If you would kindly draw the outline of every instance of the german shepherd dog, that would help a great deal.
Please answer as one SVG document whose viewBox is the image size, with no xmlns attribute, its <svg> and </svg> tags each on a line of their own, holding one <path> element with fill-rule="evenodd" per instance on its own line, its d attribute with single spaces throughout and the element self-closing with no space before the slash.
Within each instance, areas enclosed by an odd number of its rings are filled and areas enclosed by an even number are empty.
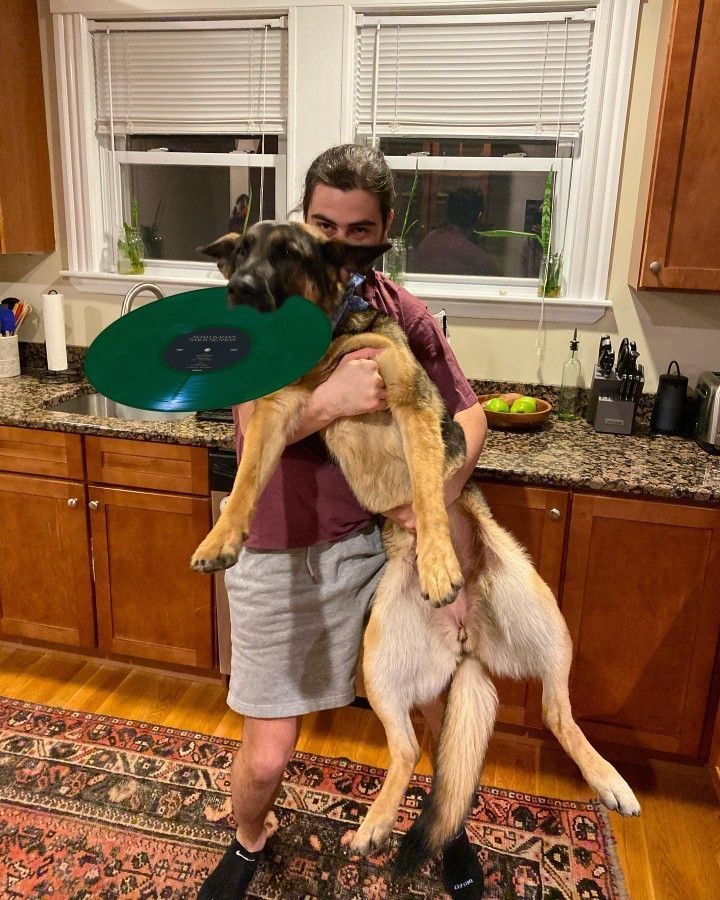
<svg viewBox="0 0 720 900">
<path fill-rule="evenodd" d="M 607 807 L 626 815 L 639 815 L 639 803 L 623 778 L 589 743 L 572 717 L 568 689 L 572 650 L 569 633 L 553 595 L 515 539 L 495 522 L 479 489 L 470 483 L 447 511 L 443 500 L 443 481 L 462 466 L 466 454 L 463 430 L 451 417 L 433 383 L 412 354 L 403 331 L 393 318 L 371 308 L 342 315 L 327 353 L 311 371 L 291 385 L 258 400 L 247 427 L 237 477 L 223 514 L 191 559 L 192 567 L 203 572 L 232 566 L 248 533 L 255 505 L 300 418 L 310 393 L 329 376 L 344 354 L 363 347 L 378 348 L 377 364 L 387 392 L 388 410 L 335 420 L 321 432 L 324 440 L 362 506 L 375 514 L 411 501 L 416 515 L 416 535 L 387 520 L 383 533 L 388 559 L 375 597 L 364 639 L 364 673 L 369 702 L 385 728 L 390 750 L 389 770 L 381 790 L 350 844 L 354 853 L 367 853 L 386 843 L 420 753 L 410 717 L 412 707 L 433 701 L 450 685 L 436 760 L 432 793 L 400 847 L 397 868 L 405 873 L 442 848 L 462 828 L 478 782 L 496 714 L 497 694 L 490 675 L 543 680 L 543 719 Z M 365 270 L 388 246 L 355 246 L 328 239 L 311 226 L 262 222 L 243 235 L 229 234 L 204 249 L 228 279 L 229 302 L 274 311 L 290 294 L 305 296 L 337 320 L 351 273 Z"/>
</svg>

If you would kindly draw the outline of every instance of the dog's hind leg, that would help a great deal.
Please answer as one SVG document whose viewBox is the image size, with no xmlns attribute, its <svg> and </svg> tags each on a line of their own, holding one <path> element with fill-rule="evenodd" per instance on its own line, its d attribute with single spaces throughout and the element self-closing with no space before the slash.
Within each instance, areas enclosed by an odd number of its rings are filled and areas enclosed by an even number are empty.
<svg viewBox="0 0 720 900">
<path fill-rule="evenodd" d="M 475 518 L 485 557 L 478 609 L 470 630 L 474 650 L 492 672 L 500 676 L 518 678 L 540 678 L 543 683 L 543 719 L 569 756 L 576 762 L 588 784 L 596 791 L 606 806 L 625 815 L 639 815 L 640 807 L 631 789 L 613 766 L 593 748 L 573 718 L 569 696 L 569 676 L 572 659 L 572 642 L 567 626 L 553 595 L 515 539 L 495 522 L 489 513 L 481 495 L 474 488 L 465 488 L 460 502 Z"/>
<path fill-rule="evenodd" d="M 458 650 L 452 629 L 433 626 L 433 618 L 440 615 L 421 600 L 414 559 L 414 543 L 411 535 L 398 526 L 386 527 L 385 533 L 388 562 L 377 590 L 369 623 L 364 636 L 364 674 L 368 698 L 385 730 L 390 752 L 388 772 L 380 791 L 354 838 L 352 848 L 355 853 L 365 853 L 384 844 L 395 825 L 398 808 L 403 799 L 420 753 L 410 714 L 413 706 L 425 704 L 440 695 L 447 686 L 457 665 Z"/>
<path fill-rule="evenodd" d="M 296 424 L 309 395 L 307 387 L 295 385 L 281 390 L 257 401 L 244 436 L 243 451 L 233 487 L 219 520 L 195 552 L 191 560 L 191 567 L 199 571 L 207 572 L 230 567 L 236 563 L 241 546 L 247 538 L 256 503 L 275 469 L 286 446 L 288 436 Z"/>
<path fill-rule="evenodd" d="M 596 791 L 605 806 L 626 816 L 640 815 L 640 806 L 631 788 L 613 766 L 599 754 L 589 742 L 573 718 L 569 696 L 568 685 L 572 654 L 571 639 L 565 630 L 565 639 L 551 648 L 545 661 L 545 670 L 543 674 L 543 720 L 568 754 L 578 765 L 588 785 Z"/>
</svg>

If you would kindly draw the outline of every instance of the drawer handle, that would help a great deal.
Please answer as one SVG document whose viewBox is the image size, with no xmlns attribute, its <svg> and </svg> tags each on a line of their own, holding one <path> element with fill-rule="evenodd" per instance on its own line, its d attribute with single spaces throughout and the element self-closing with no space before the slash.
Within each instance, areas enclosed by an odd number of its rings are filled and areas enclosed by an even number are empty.
<svg viewBox="0 0 720 900">
<path fill-rule="evenodd" d="M 561 519 L 561 513 L 559 509 L 553 507 L 549 511 L 548 515 L 552 520 L 557 521 Z"/>
<path fill-rule="evenodd" d="M 76 508 L 78 504 L 78 498 L 69 498 L 67 501 L 67 506 L 71 508 Z"/>
<path fill-rule="evenodd" d="M 660 274 L 662 267 L 661 263 L 658 261 L 653 261 L 649 263 L 649 268 L 652 274 L 656 276 Z"/>
<path fill-rule="evenodd" d="M 90 510 L 93 511 L 97 510 L 99 507 L 99 501 L 95 500 L 91 500 L 88 505 Z"/>
</svg>

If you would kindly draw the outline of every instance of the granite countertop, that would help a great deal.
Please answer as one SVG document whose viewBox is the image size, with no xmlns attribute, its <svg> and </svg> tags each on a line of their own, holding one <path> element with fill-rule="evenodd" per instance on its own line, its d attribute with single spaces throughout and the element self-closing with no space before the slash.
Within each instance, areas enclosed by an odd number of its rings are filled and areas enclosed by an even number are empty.
<svg viewBox="0 0 720 900">
<path fill-rule="evenodd" d="M 647 424 L 639 424 L 632 436 L 598 434 L 585 421 L 563 422 L 552 416 L 541 430 L 524 432 L 490 431 L 476 471 L 479 477 L 487 480 L 688 500 L 707 503 L 720 503 L 720 457 L 708 454 L 687 438 L 651 435 Z M 45 408 L 48 404 L 93 390 L 86 382 L 62 385 L 41 383 L 30 374 L 10 379 L 0 379 L 0 425 L 36 428 L 160 442 L 230 449 L 234 446 L 232 425 L 197 422 L 194 416 L 169 422 L 129 421 L 56 413 Z"/>
</svg>

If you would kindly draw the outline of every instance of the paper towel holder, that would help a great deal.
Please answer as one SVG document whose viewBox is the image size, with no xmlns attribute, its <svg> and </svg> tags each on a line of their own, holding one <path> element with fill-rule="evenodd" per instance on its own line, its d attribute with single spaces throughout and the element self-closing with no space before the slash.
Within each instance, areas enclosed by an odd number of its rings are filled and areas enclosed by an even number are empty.
<svg viewBox="0 0 720 900">
<path fill-rule="evenodd" d="M 63 370 L 50 370 L 48 367 L 37 376 L 40 383 L 71 383 L 83 380 L 83 372 L 77 367 L 70 366 Z M 57 294 L 57 290 L 51 289 L 47 294 Z"/>
</svg>

